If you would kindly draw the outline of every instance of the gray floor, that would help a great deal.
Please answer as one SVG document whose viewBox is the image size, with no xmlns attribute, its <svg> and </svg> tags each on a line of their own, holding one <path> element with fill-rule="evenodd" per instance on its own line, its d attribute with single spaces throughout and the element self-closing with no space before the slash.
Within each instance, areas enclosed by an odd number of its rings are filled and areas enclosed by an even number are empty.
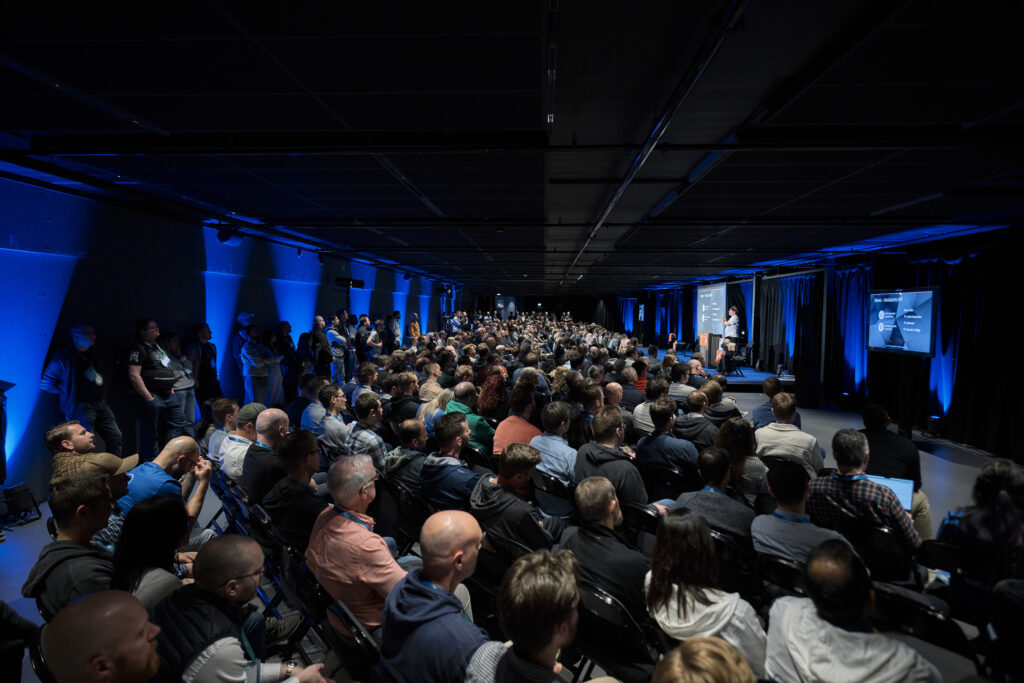
<svg viewBox="0 0 1024 683">
<path fill-rule="evenodd" d="M 943 517 L 950 508 L 971 504 L 971 487 L 978 472 L 987 460 L 986 454 L 949 443 L 931 442 L 928 447 L 931 452 L 921 451 L 923 489 L 929 497 L 933 516 L 933 525 L 937 528 Z M 43 521 L 37 521 L 21 526 L 7 527 L 7 541 L 0 546 L 0 597 L 28 619 L 42 623 L 33 601 L 23 598 L 20 593 L 20 588 L 40 549 L 49 540 Z M 828 406 L 815 410 L 800 409 L 804 431 L 814 435 L 826 450 L 826 466 L 836 466 L 831 456 L 831 438 L 837 430 L 849 427 L 862 428 L 859 415 Z M 736 397 L 737 405 L 747 414 L 766 399 L 763 395 L 738 393 Z M 215 497 L 209 493 L 200 520 L 204 524 L 218 507 Z M 23 681 L 37 681 L 26 657 Z M 922 437 L 915 433 L 915 441 Z M 44 517 L 48 514 L 43 504 Z"/>
</svg>

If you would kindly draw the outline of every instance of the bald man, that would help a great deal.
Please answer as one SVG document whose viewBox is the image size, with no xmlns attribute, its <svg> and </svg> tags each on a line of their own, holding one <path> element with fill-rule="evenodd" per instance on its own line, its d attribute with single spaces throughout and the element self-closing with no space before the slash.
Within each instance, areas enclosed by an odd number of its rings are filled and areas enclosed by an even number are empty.
<svg viewBox="0 0 1024 683">
<path fill-rule="evenodd" d="M 279 481 L 287 476 L 287 472 L 275 452 L 282 439 L 289 433 L 290 422 L 286 413 L 282 409 L 270 408 L 259 413 L 256 422 L 257 440 L 250 445 L 244 458 L 240 483 L 248 495 L 250 503 L 255 504 L 262 503 L 264 497 Z"/>
<path fill-rule="evenodd" d="M 157 650 L 157 637 L 161 629 L 149 621 L 149 616 L 140 602 L 129 593 L 118 591 L 103 591 L 70 604 L 58 613 L 42 632 L 41 643 L 43 656 L 57 683 L 107 682 L 112 683 L 142 683 L 154 675 L 160 666 Z"/>
<path fill-rule="evenodd" d="M 117 502 L 125 517 L 138 501 L 155 496 L 180 497 L 187 501 L 186 510 L 193 523 L 200 513 L 212 473 L 211 462 L 201 457 L 198 443 L 192 437 L 180 436 L 169 441 L 155 459 L 141 464 L 129 472 L 131 479 L 128 486 L 128 492 Z"/>
<path fill-rule="evenodd" d="M 263 618 L 251 618 L 252 609 L 244 606 L 255 597 L 264 569 L 264 557 L 259 545 L 248 536 L 224 535 L 211 540 L 197 554 L 193 568 L 195 583 L 183 587 L 158 604 L 153 613 L 153 621 L 162 629 L 158 641 L 162 679 L 179 681 L 284 681 L 306 683 L 321 683 L 326 680 L 320 675 L 321 663 L 303 669 L 291 663 L 265 661 L 266 626 Z"/>
<path fill-rule="evenodd" d="M 488 641 L 486 633 L 464 617 L 462 602 L 452 593 L 460 582 L 472 575 L 475 569 L 483 533 L 471 514 L 460 511 L 443 511 L 429 517 L 422 528 L 420 538 L 423 566 L 413 570 L 395 585 L 385 601 L 383 620 L 382 654 L 388 671 L 400 683 L 430 681 L 437 683 L 457 683 L 466 679 L 471 658 L 478 648 Z"/>
<path fill-rule="evenodd" d="M 476 413 L 478 390 L 471 382 L 459 382 L 454 388 L 454 398 L 448 404 L 445 410 L 446 415 L 455 412 L 465 414 L 470 430 L 469 443 L 485 454 L 493 452 L 493 439 L 495 430 L 490 425 L 485 418 Z"/>
</svg>

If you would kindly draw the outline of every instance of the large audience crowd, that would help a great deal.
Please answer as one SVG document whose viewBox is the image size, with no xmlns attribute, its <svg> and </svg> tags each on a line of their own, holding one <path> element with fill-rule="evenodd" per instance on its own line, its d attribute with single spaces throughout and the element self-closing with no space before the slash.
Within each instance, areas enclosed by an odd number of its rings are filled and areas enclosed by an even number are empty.
<svg viewBox="0 0 1024 683">
<path fill-rule="evenodd" d="M 323 681 L 348 673 L 391 681 L 551 681 L 592 675 L 592 664 L 624 681 L 939 681 L 948 670 L 942 661 L 892 635 L 906 624 L 972 622 L 986 635 L 969 646 L 983 656 L 987 673 L 1010 680 L 1022 672 L 1012 644 L 1022 642 L 1019 616 L 1024 594 L 1024 476 L 1009 461 L 992 460 L 974 483 L 974 506 L 948 512 L 935 535 L 915 444 L 891 430 L 884 407 L 867 406 L 862 430 L 841 429 L 832 438 L 833 467 L 815 437 L 803 431 L 795 397 L 774 377 L 763 381 L 767 402 L 745 415 L 726 393 L 729 380 L 675 341 L 664 355 L 624 334 L 538 311 L 506 320 L 496 312 L 445 316 L 440 331 L 422 330 L 416 316 L 404 326 L 400 313 L 375 321 L 343 311 L 316 318 L 294 345 L 288 322 L 262 331 L 243 313 L 229 350 L 245 396 L 223 396 L 209 326 L 200 323 L 189 346 L 142 319 L 126 363 L 140 418 L 138 454 L 129 456 L 91 353 L 96 334 L 87 324 L 71 328 L 72 344 L 47 364 L 42 386 L 58 395 L 66 419 L 43 437 L 54 458 L 49 497 L 53 542 L 43 547 L 22 588 L 47 623 L 41 631 L 3 606 L 11 643 L 31 643 L 36 665 L 55 681 Z M 368 633 L 378 660 L 358 661 L 330 646 L 324 662 L 291 661 L 310 614 L 255 607 L 274 581 L 307 576 L 343 608 L 326 612 L 342 644 Z M 911 480 L 914 493 L 908 504 L 866 474 Z M 226 502 L 206 529 L 196 524 L 209 491 Z M 228 501 L 242 502 L 252 535 L 217 519 L 237 515 Z"/>
</svg>

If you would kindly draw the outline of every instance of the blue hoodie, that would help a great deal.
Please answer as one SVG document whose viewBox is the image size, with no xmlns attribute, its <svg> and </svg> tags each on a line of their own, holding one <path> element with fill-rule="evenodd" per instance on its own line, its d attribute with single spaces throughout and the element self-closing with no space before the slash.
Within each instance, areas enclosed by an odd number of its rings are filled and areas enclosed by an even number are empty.
<svg viewBox="0 0 1024 683">
<path fill-rule="evenodd" d="M 383 632 L 381 648 L 386 670 L 400 683 L 458 683 L 465 679 L 467 665 L 478 647 L 489 640 L 486 633 L 463 616 L 461 601 L 451 593 L 426 582 L 422 576 L 422 568 L 416 568 L 397 583 L 388 595 L 383 612 Z"/>
<path fill-rule="evenodd" d="M 420 492 L 423 499 L 434 508 L 447 510 L 452 509 L 469 510 L 471 495 L 480 476 L 459 459 L 434 452 L 425 459 L 420 470 Z"/>
</svg>

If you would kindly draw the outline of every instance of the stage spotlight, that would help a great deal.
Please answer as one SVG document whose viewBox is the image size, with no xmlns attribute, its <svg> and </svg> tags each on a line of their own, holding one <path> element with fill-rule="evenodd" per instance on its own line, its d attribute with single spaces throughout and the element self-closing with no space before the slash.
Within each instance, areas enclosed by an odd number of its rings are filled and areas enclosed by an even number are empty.
<svg viewBox="0 0 1024 683">
<path fill-rule="evenodd" d="M 227 246 L 236 247 L 242 243 L 242 235 L 238 234 L 238 229 L 234 227 L 226 227 L 217 230 L 216 237 L 219 242 Z"/>
</svg>

